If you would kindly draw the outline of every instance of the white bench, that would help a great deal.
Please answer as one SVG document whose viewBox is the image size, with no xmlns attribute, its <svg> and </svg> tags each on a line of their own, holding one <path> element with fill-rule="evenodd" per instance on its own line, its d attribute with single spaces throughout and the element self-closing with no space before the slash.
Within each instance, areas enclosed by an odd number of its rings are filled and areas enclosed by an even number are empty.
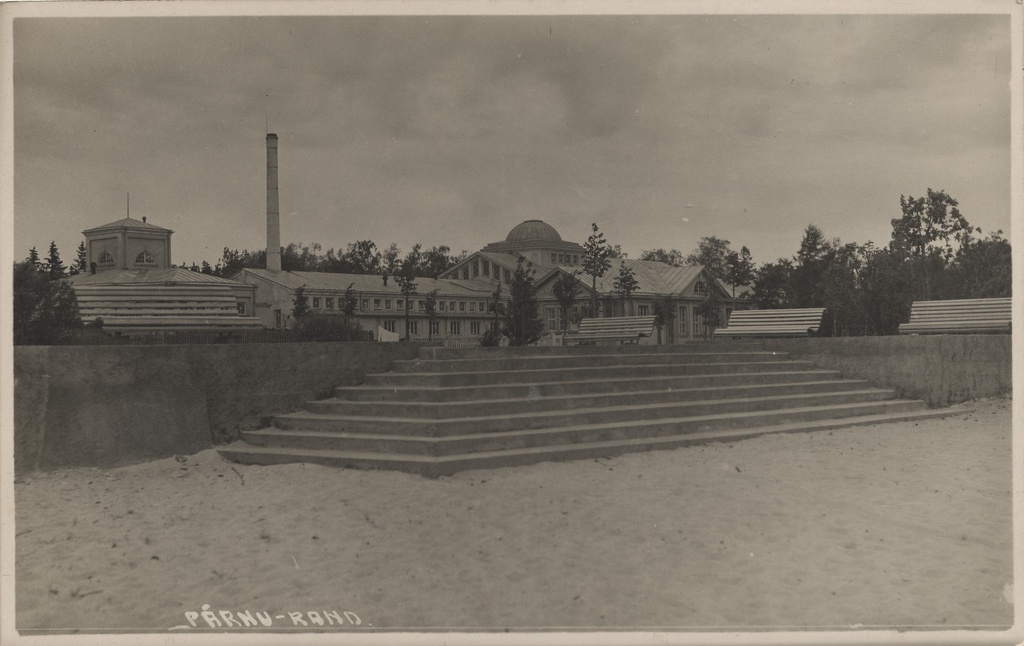
<svg viewBox="0 0 1024 646">
<path fill-rule="evenodd" d="M 714 337 L 743 338 L 760 338 L 805 337 L 817 334 L 826 308 L 798 308 L 793 309 L 739 310 L 732 312 L 726 327 L 714 330 Z"/>
<path fill-rule="evenodd" d="M 1011 333 L 1011 298 L 970 299 L 935 301 L 913 301 L 909 322 L 901 324 L 899 330 L 900 334 L 964 334 L 987 333 Z"/>
<path fill-rule="evenodd" d="M 603 342 L 638 343 L 641 338 L 649 337 L 653 334 L 655 325 L 655 316 L 641 316 L 637 317 L 587 318 L 581 320 L 578 333 L 565 336 L 565 343 L 592 343 Z"/>
</svg>

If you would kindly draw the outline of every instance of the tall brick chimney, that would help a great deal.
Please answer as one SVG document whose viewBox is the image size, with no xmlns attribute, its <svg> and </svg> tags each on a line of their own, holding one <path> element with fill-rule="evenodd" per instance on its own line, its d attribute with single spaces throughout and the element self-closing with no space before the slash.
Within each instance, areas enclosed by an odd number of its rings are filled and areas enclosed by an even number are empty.
<svg viewBox="0 0 1024 646">
<path fill-rule="evenodd" d="M 278 138 L 276 134 L 271 133 L 266 135 L 267 155 L 267 254 L 266 269 L 280 271 L 281 267 L 280 217 L 279 210 L 278 181 L 278 163 L 277 156 Z"/>
</svg>

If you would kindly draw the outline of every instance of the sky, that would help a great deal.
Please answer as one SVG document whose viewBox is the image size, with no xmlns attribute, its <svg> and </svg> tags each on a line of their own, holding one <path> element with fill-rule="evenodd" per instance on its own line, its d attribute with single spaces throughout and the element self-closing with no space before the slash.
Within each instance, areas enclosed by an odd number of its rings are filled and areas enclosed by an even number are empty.
<svg viewBox="0 0 1024 646">
<path fill-rule="evenodd" d="M 364 238 L 408 250 L 413 243 L 471 251 L 501 239 L 523 219 L 542 219 L 571 241 L 585 242 L 592 222 L 633 258 L 654 247 L 692 252 L 701 237 L 714 235 L 749 248 L 757 264 L 795 255 L 804 229 L 813 222 L 830 238 L 885 246 L 902 196 L 943 189 L 956 199 L 969 222 L 987 232 L 1010 227 L 1010 18 L 998 15 L 280 16 L 246 17 L 22 18 L 14 20 L 14 258 L 56 242 L 67 263 L 85 230 L 126 216 L 129 193 L 131 216 L 172 230 L 173 263 L 219 260 L 223 248 L 258 250 L 266 245 L 266 132 L 279 134 L 281 240 L 338 249 Z"/>
</svg>

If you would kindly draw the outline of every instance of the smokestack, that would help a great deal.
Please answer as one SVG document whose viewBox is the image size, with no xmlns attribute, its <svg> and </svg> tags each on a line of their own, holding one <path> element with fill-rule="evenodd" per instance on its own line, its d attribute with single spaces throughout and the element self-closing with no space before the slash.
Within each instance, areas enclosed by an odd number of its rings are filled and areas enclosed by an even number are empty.
<svg viewBox="0 0 1024 646">
<path fill-rule="evenodd" d="M 279 209 L 278 182 L 278 165 L 277 154 L 278 138 L 276 134 L 271 133 L 266 135 L 267 153 L 267 254 L 266 269 L 271 270 L 281 270 L 280 220 Z"/>
</svg>

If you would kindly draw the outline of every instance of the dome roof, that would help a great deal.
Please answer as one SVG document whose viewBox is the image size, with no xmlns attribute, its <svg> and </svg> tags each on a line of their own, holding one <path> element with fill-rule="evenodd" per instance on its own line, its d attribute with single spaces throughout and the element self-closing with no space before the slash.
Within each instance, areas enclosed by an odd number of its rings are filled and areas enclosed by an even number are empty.
<svg viewBox="0 0 1024 646">
<path fill-rule="evenodd" d="M 506 242 L 546 241 L 551 242 L 560 242 L 562 239 L 556 229 L 540 220 L 533 219 L 524 221 L 513 228 L 506 237 Z"/>
</svg>

